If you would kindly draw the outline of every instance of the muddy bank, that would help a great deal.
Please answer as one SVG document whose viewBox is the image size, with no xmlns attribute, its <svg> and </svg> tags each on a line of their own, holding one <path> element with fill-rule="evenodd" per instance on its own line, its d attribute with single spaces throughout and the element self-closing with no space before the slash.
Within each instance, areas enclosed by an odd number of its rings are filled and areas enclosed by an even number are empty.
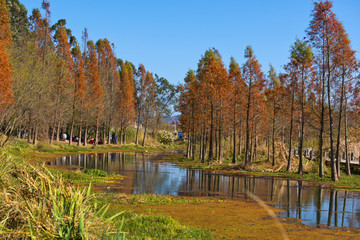
<svg viewBox="0 0 360 240">
<path fill-rule="evenodd" d="M 275 220 L 269 216 L 268 210 L 278 213 L 280 210 L 272 208 L 266 210 L 257 203 L 227 200 L 213 200 L 199 203 L 186 203 L 158 205 L 146 205 L 112 204 L 112 211 L 116 211 L 122 209 L 129 209 L 137 213 L 152 215 L 161 215 L 171 217 L 186 225 L 203 229 L 212 233 L 213 239 L 284 239 L 278 226 L 279 222 L 285 231 L 285 235 L 290 239 L 355 239 L 360 230 L 349 228 L 317 228 L 305 225 L 298 220 L 290 218 L 277 217 Z"/>
</svg>

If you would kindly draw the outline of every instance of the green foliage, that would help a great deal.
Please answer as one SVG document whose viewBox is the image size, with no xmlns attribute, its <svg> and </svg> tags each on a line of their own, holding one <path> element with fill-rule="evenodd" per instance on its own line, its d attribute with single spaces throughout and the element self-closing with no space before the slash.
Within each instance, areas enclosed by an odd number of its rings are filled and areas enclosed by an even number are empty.
<svg viewBox="0 0 360 240">
<path fill-rule="evenodd" d="M 163 144 L 168 145 L 173 143 L 174 139 L 173 133 L 168 131 L 162 130 L 158 132 L 158 141 Z"/>
<path fill-rule="evenodd" d="M 181 204 L 185 203 L 186 204 L 193 204 L 204 203 L 212 200 L 204 199 L 190 198 L 173 196 L 169 195 L 144 194 L 112 194 L 107 193 L 107 194 L 100 194 L 98 200 L 104 203 L 111 202 L 115 204 L 136 205 L 162 205 Z"/>
<path fill-rule="evenodd" d="M 170 84 L 168 80 L 155 74 L 155 80 L 156 86 L 155 84 L 156 92 L 156 103 L 161 115 L 169 117 L 173 111 L 173 108 L 177 101 L 178 100 L 176 86 Z"/>
<path fill-rule="evenodd" d="M 126 131 L 126 137 L 128 142 L 133 142 L 135 141 L 136 133 L 136 129 L 132 128 L 127 128 Z"/>
<path fill-rule="evenodd" d="M 108 175 L 105 171 L 98 169 L 85 169 L 83 172 L 86 174 L 99 177 L 106 177 Z"/>
<path fill-rule="evenodd" d="M 24 5 L 19 2 L 19 0 L 6 0 L 6 3 L 8 7 L 11 26 L 12 36 L 13 41 L 18 41 L 25 37 L 28 33 L 29 35 L 29 21 L 27 15 L 27 10 Z"/>
<path fill-rule="evenodd" d="M 212 239 L 211 235 L 205 231 L 190 227 L 183 226 L 179 222 L 168 217 L 152 215 L 153 216 L 140 215 L 131 213 L 127 213 L 124 215 L 125 219 L 123 227 L 125 232 L 128 232 L 128 239 Z"/>
<path fill-rule="evenodd" d="M 291 48 L 291 58 L 298 64 L 305 64 L 312 61 L 312 58 L 313 54 L 310 45 L 304 41 L 302 41 L 298 39 L 296 39 L 296 41 L 292 47 Z"/>
</svg>

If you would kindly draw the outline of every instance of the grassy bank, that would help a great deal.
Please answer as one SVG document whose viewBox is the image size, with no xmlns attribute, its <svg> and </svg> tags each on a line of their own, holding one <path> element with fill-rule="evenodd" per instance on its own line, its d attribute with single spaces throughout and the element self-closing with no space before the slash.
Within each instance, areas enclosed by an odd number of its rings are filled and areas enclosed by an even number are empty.
<svg viewBox="0 0 360 240">
<path fill-rule="evenodd" d="M 117 151 L 146 151 L 169 150 L 183 149 L 185 144 L 173 144 L 169 145 L 155 144 L 142 146 L 131 143 L 132 144 L 115 145 L 111 144 L 107 145 L 97 145 L 77 146 L 75 142 L 71 145 L 65 142 L 57 142 L 51 145 L 50 143 L 40 141 L 38 144 L 34 145 L 29 143 L 25 140 L 19 139 L 14 139 L 7 144 L 5 148 L 6 152 L 16 157 L 21 157 L 25 158 L 38 157 L 55 154 L 61 155 L 69 153 L 87 153 Z"/>
</svg>

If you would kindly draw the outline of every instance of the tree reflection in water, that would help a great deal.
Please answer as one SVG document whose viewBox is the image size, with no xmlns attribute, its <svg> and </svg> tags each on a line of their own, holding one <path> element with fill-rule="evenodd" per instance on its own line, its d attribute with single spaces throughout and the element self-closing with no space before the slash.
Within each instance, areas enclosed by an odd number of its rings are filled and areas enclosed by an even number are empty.
<svg viewBox="0 0 360 240">
<path fill-rule="evenodd" d="M 320 227 L 331 226 L 360 227 L 360 196 L 359 192 L 342 191 L 325 187 L 321 185 L 304 181 L 245 175 L 228 175 L 216 174 L 210 171 L 179 168 L 176 164 L 158 161 L 167 156 L 177 154 L 176 152 L 154 154 L 142 153 L 128 153 L 101 153 L 61 157 L 49 163 L 49 165 L 64 166 L 71 168 L 80 168 L 101 169 L 108 172 L 122 175 L 126 177 L 114 190 L 129 193 L 142 193 L 169 194 L 185 196 L 206 196 L 222 198 L 230 198 L 246 200 L 251 200 L 246 193 L 251 193 L 273 206 L 285 210 L 279 214 L 285 217 L 290 217 L 302 219 L 304 224 Z"/>
</svg>

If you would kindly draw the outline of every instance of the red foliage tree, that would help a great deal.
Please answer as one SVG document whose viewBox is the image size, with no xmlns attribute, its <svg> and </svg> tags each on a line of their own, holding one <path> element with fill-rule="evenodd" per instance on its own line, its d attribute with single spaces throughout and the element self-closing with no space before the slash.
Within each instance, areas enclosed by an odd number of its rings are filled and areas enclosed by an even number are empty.
<svg viewBox="0 0 360 240">
<path fill-rule="evenodd" d="M 1 0 L 0 3 L 0 112 L 1 116 L 4 112 L 10 105 L 13 101 L 13 96 L 11 88 L 12 76 L 11 65 L 10 63 L 8 51 L 11 46 L 12 45 L 8 11 L 5 0 Z"/>
<path fill-rule="evenodd" d="M 119 119 L 120 127 L 120 143 L 126 143 L 126 128 L 134 121 L 135 115 L 135 90 L 134 86 L 135 86 L 132 66 L 130 62 L 126 61 L 125 64 L 122 60 L 120 63 L 120 84 L 118 88 L 118 92 L 117 111 L 118 111 L 117 118 Z"/>
<path fill-rule="evenodd" d="M 88 41 L 87 46 L 87 53 L 86 70 L 87 90 L 88 88 L 87 95 L 87 99 L 86 104 L 88 109 L 90 109 L 90 114 L 94 117 L 96 122 L 95 143 L 96 145 L 98 142 L 98 138 L 100 118 L 103 111 L 103 103 L 102 99 L 103 93 L 102 87 L 100 83 L 100 78 L 99 74 L 98 61 L 95 45 L 93 41 Z"/>
</svg>

